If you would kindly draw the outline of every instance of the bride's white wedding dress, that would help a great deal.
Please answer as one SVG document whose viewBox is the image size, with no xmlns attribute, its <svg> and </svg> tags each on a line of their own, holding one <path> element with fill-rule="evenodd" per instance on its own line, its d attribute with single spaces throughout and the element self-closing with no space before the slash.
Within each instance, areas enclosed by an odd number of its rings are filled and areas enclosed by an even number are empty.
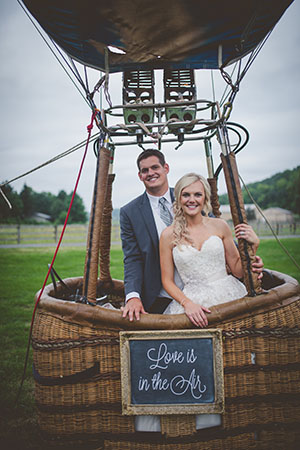
<svg viewBox="0 0 300 450">
<path fill-rule="evenodd" d="M 184 284 L 183 293 L 194 302 L 208 308 L 223 303 L 243 297 L 247 294 L 245 286 L 233 276 L 227 274 L 226 268 L 225 255 L 222 239 L 215 235 L 211 235 L 203 244 L 200 250 L 190 245 L 184 244 L 174 247 L 173 252 L 174 263 L 181 278 Z M 137 431 L 160 431 L 160 420 L 159 416 L 136 416 L 135 421 L 135 426 Z M 196 429 L 199 429 L 216 426 L 221 424 L 221 416 L 218 414 L 198 414 L 196 417 Z M 164 314 L 177 314 L 184 313 L 184 309 L 177 301 L 173 300 L 166 309 Z"/>
<path fill-rule="evenodd" d="M 203 244 L 201 249 L 199 250 L 192 246 L 184 244 L 174 247 L 173 252 L 174 263 L 184 284 L 183 293 L 194 302 L 207 308 L 245 296 L 247 292 L 245 286 L 233 276 L 227 274 L 225 262 L 225 254 L 222 239 L 215 235 L 211 235 Z M 163 314 L 177 314 L 184 313 L 184 309 L 177 301 L 173 300 L 168 306 Z"/>
</svg>

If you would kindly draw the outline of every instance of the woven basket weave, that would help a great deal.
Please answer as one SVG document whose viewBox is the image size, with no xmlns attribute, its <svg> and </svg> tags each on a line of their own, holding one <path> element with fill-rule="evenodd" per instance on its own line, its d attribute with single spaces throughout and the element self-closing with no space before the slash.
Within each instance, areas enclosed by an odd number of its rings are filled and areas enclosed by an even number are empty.
<svg viewBox="0 0 300 450">
<path fill-rule="evenodd" d="M 134 417 L 121 415 L 121 400 L 119 330 L 184 329 L 193 327 L 186 316 L 146 315 L 138 322 L 130 323 L 122 318 L 119 311 L 74 303 L 54 298 L 51 286 L 46 288 L 39 305 L 34 326 L 32 341 L 35 379 L 35 392 L 40 428 L 49 443 L 66 448 L 82 445 L 83 449 L 116 450 L 151 450 L 282 449 L 295 448 L 300 439 L 300 409 L 299 394 L 300 390 L 299 313 L 299 284 L 291 278 L 273 271 L 278 286 L 255 298 L 244 298 L 213 308 L 209 320 L 209 326 L 222 329 L 224 341 L 223 348 L 225 395 L 225 410 L 221 426 L 195 432 L 195 416 L 166 416 L 161 419 L 162 433 L 150 433 L 134 432 Z M 115 280 L 110 299 L 116 303 L 123 300 L 123 283 Z M 64 280 L 74 289 L 80 284 L 81 278 Z"/>
</svg>

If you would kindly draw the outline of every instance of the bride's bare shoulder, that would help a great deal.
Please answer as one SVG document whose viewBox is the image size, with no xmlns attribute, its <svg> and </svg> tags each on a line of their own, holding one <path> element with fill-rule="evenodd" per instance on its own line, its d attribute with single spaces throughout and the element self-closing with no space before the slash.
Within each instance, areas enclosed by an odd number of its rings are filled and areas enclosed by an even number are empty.
<svg viewBox="0 0 300 450">
<path fill-rule="evenodd" d="M 162 231 L 161 235 L 161 239 L 168 241 L 172 239 L 173 239 L 174 226 L 172 225 L 170 225 Z"/>
<path fill-rule="evenodd" d="M 206 218 L 207 222 L 206 223 L 210 226 L 217 230 L 224 231 L 226 232 L 229 228 L 228 224 L 227 223 L 224 219 L 220 218 L 214 218 L 208 217 Z"/>
</svg>

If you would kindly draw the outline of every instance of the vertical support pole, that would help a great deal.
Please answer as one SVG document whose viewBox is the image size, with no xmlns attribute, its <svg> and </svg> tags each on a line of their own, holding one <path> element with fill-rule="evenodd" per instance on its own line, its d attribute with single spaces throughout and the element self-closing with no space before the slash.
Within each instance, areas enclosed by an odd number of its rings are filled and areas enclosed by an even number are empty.
<svg viewBox="0 0 300 450">
<path fill-rule="evenodd" d="M 222 150 L 221 158 L 226 182 L 232 218 L 233 220 L 234 226 L 241 223 L 247 223 L 247 221 L 237 167 L 234 153 L 230 152 L 230 149 L 226 125 L 222 122 L 218 130 L 220 143 Z M 252 264 L 255 260 L 255 255 L 251 246 L 245 239 L 238 239 L 238 244 L 244 275 L 244 281 L 249 295 L 254 296 L 262 292 L 260 280 L 258 280 L 258 275 L 252 272 Z"/>
<path fill-rule="evenodd" d="M 102 221 L 103 211 L 105 201 L 110 157 L 110 152 L 107 148 L 103 147 L 98 152 L 94 189 L 92 206 L 91 211 L 87 244 L 83 285 L 83 297 L 88 303 L 95 304 L 96 302 L 99 255 L 100 243 L 100 233 Z"/>
<path fill-rule="evenodd" d="M 99 265 L 100 267 L 100 279 L 103 283 L 107 282 L 110 284 L 112 280 L 110 273 L 110 257 L 111 235 L 112 206 L 111 198 L 112 192 L 112 184 L 115 178 L 115 174 L 109 174 L 108 179 L 106 195 L 105 204 L 103 210 L 103 214 L 101 230 L 100 243 Z"/>
<path fill-rule="evenodd" d="M 115 178 L 115 174 L 113 174 L 113 168 L 114 152 L 111 148 L 111 154 L 107 184 L 106 194 L 102 220 L 100 242 L 99 267 L 100 265 L 100 279 L 102 283 L 104 290 L 111 288 L 112 280 L 110 272 L 110 256 L 111 240 L 112 218 L 112 185 Z"/>
</svg>

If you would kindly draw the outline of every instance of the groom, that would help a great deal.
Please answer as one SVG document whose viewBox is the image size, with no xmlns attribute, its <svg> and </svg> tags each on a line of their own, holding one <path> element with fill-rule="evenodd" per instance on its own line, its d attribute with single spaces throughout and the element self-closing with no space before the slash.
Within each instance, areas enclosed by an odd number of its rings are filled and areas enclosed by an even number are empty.
<svg viewBox="0 0 300 450">
<path fill-rule="evenodd" d="M 173 216 L 172 206 L 174 199 L 173 189 L 169 188 L 168 179 L 169 167 L 161 151 L 154 149 L 150 149 L 142 152 L 137 158 L 138 175 L 145 187 L 144 193 L 120 209 L 120 217 L 121 237 L 124 256 L 124 269 L 125 305 L 122 316 L 128 316 L 131 322 L 135 317 L 138 321 L 141 315 L 147 312 L 154 313 L 163 313 L 171 299 L 167 292 L 162 288 L 159 255 L 159 237 L 164 228 L 171 224 Z M 254 271 L 261 272 L 263 267 L 262 261 L 259 257 L 253 267 Z M 182 282 L 177 272 L 175 270 L 174 279 L 176 284 L 182 289 Z"/>
<path fill-rule="evenodd" d="M 172 207 L 174 199 L 173 189 L 169 188 L 167 176 L 169 172 L 169 168 L 161 151 L 154 149 L 142 151 L 137 160 L 138 174 L 146 189 L 143 194 L 120 209 L 120 221 L 122 245 L 124 256 L 124 280 L 126 300 L 126 304 L 123 310 L 123 317 L 128 316 L 130 320 L 139 319 L 141 313 L 149 312 L 154 313 L 162 313 L 171 300 L 168 294 L 162 289 L 159 256 L 159 237 L 164 228 L 172 223 L 173 216 Z M 178 285 L 182 285 L 178 275 L 176 275 Z"/>
</svg>

